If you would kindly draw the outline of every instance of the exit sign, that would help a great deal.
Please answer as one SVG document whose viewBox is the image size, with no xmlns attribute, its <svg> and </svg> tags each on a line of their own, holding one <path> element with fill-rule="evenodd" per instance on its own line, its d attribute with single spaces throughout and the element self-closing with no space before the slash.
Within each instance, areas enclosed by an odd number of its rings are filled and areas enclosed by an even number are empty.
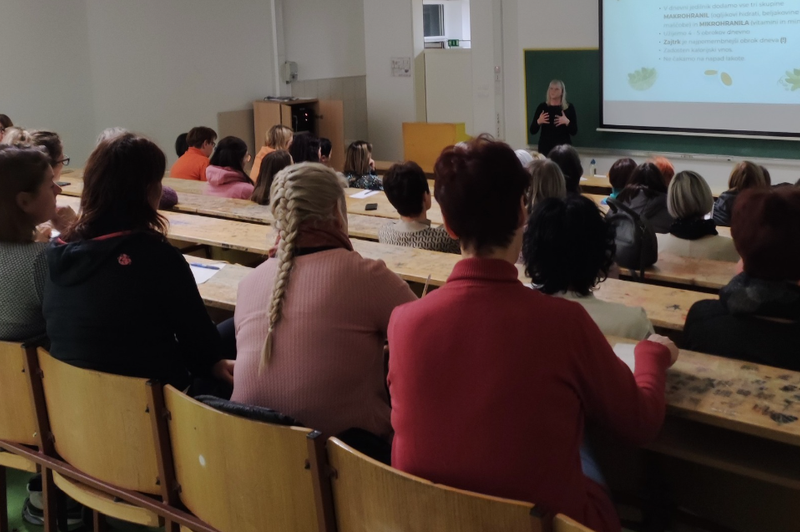
<svg viewBox="0 0 800 532">
<path fill-rule="evenodd" d="M 456 48 L 459 47 L 459 40 L 457 39 L 451 39 L 447 41 L 448 47 L 452 48 Z"/>
</svg>

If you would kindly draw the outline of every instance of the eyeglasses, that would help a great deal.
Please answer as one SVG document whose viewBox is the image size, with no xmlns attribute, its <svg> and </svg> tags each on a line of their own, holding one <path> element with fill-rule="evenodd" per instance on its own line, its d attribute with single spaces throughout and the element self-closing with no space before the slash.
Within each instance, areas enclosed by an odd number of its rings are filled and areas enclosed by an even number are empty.
<svg viewBox="0 0 800 532">
<path fill-rule="evenodd" d="M 66 157 L 56 162 L 56 164 L 61 164 L 64 166 L 68 166 L 70 162 L 70 157 Z"/>
</svg>

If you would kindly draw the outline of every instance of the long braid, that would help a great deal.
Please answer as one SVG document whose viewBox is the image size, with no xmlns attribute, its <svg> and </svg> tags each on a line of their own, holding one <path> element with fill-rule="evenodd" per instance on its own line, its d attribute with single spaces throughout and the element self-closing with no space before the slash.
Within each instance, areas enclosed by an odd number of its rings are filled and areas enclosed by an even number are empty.
<svg viewBox="0 0 800 532">
<path fill-rule="evenodd" d="M 281 317 L 283 301 L 292 267 L 294 263 L 294 254 L 299 225 L 294 207 L 295 202 L 288 197 L 291 192 L 286 185 L 286 179 L 282 179 L 274 189 L 273 193 L 278 195 L 273 199 L 273 211 L 275 219 L 275 226 L 278 231 L 280 239 L 277 252 L 278 267 L 269 308 L 269 325 L 259 367 L 260 372 L 268 365 L 272 355 L 273 338 L 274 330 Z"/>
<path fill-rule="evenodd" d="M 278 263 L 269 310 L 269 324 L 259 366 L 259 372 L 264 370 L 272 358 L 275 327 L 281 319 L 286 291 L 294 264 L 297 241 L 302 223 L 311 220 L 329 220 L 332 215 L 331 211 L 332 207 L 343 201 L 343 182 L 333 171 L 323 165 L 312 163 L 302 163 L 284 168 L 275 176 L 270 192 L 272 213 L 275 220 L 274 226 L 279 234 L 277 257 Z"/>
</svg>

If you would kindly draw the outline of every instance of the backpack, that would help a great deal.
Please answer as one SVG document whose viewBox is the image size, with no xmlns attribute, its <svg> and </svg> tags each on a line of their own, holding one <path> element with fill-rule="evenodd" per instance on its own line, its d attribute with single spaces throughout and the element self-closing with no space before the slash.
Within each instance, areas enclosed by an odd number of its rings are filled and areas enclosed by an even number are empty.
<svg viewBox="0 0 800 532">
<path fill-rule="evenodd" d="M 631 269 L 635 278 L 637 269 L 640 277 L 644 279 L 644 270 L 658 261 L 658 244 L 656 235 L 651 226 L 634 211 L 617 200 L 608 197 L 607 203 L 611 209 L 605 218 L 616 230 L 615 238 L 616 248 L 615 262 L 621 267 Z"/>
</svg>

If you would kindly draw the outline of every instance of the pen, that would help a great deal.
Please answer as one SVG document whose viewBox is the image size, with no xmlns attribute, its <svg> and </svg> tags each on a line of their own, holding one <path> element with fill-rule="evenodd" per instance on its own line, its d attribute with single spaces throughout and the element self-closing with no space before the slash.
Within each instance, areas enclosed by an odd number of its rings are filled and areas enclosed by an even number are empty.
<svg viewBox="0 0 800 532">
<path fill-rule="evenodd" d="M 215 270 L 220 270 L 220 267 L 212 265 L 206 265 L 198 263 L 190 263 L 190 266 L 208 269 Z"/>
</svg>

